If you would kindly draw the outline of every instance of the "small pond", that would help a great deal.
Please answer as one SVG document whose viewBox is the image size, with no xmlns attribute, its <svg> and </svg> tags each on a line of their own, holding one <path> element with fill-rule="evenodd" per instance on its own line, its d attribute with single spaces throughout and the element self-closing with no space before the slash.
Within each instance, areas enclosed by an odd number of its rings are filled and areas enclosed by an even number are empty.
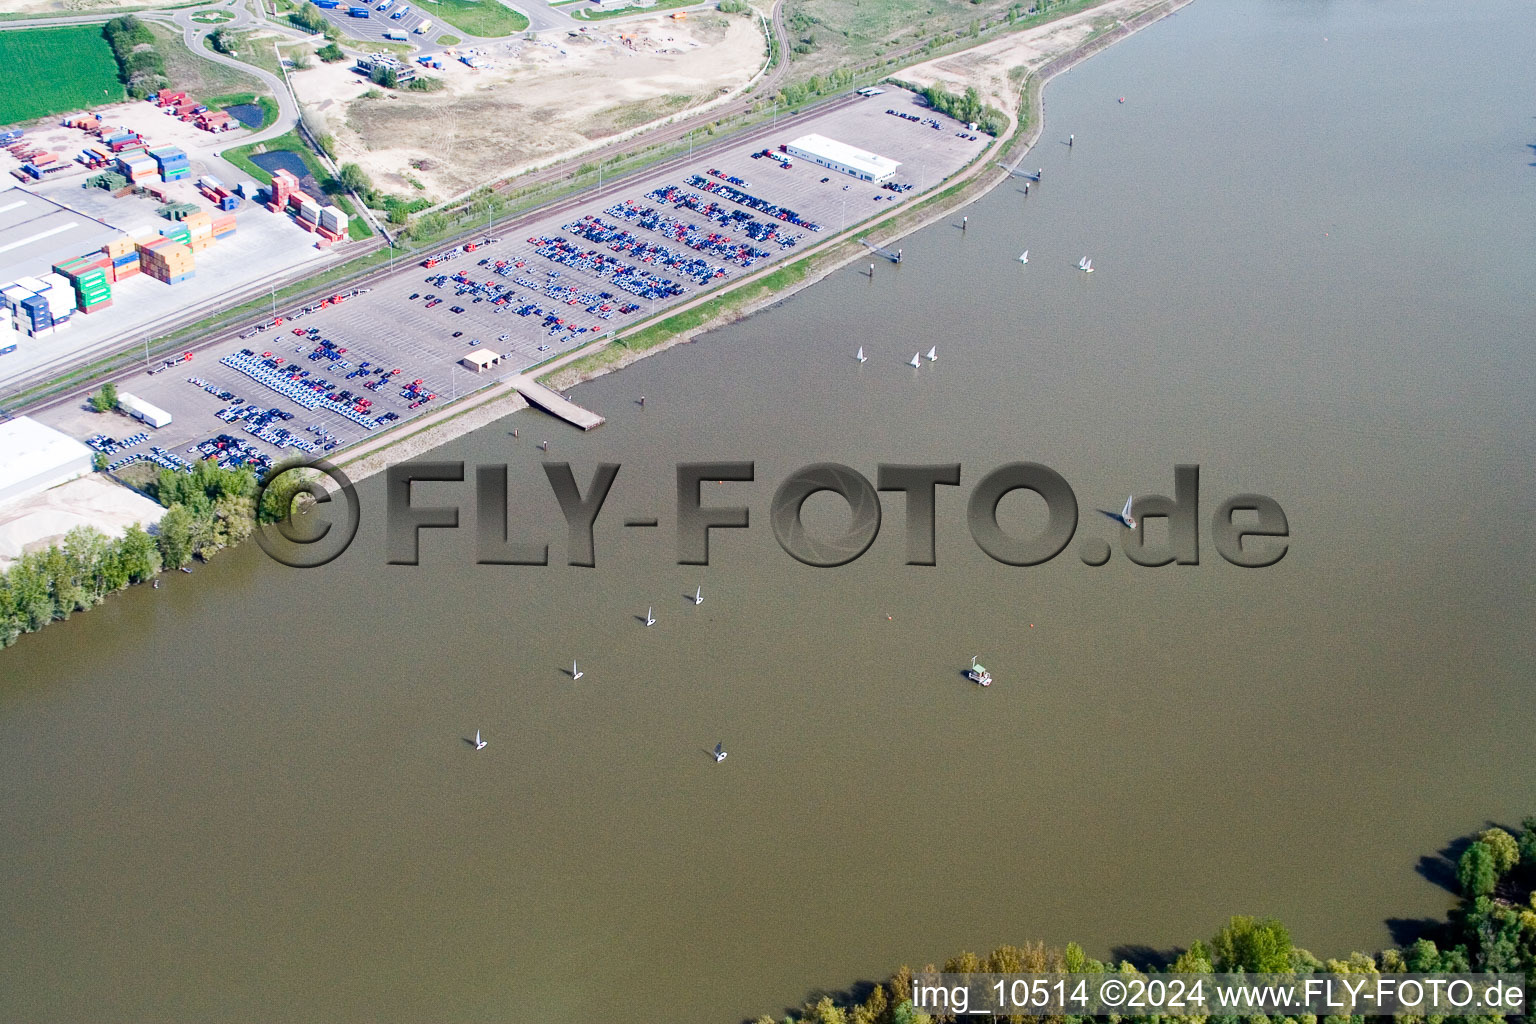
<svg viewBox="0 0 1536 1024">
<path fill-rule="evenodd" d="M 322 197 L 322 192 L 317 182 L 309 172 L 302 159 L 298 154 L 287 150 L 279 150 L 258 154 L 252 154 L 249 158 L 252 162 L 270 174 L 280 170 L 287 170 L 298 178 L 302 190 L 317 198 Z"/>
<path fill-rule="evenodd" d="M 227 106 L 222 109 L 248 128 L 256 129 L 260 127 L 263 119 L 263 111 L 260 105 L 252 103 Z"/>
</svg>

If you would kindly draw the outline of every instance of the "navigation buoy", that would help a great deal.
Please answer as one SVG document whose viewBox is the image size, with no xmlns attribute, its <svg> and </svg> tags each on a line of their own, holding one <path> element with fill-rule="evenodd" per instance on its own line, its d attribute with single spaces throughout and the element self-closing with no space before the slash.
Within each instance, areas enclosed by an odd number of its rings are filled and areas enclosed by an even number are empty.
<svg viewBox="0 0 1536 1024">
<path fill-rule="evenodd" d="M 1125 97 L 1123 96 L 1118 98 L 1118 102 L 1122 104 L 1125 102 Z"/>
</svg>

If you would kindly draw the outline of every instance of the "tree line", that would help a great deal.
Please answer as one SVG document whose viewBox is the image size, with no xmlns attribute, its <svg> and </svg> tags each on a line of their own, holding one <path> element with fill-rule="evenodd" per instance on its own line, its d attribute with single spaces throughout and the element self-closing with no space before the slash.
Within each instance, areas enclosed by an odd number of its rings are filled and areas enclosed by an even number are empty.
<svg viewBox="0 0 1536 1024">
<path fill-rule="evenodd" d="M 1170 973 L 1381 974 L 1445 972 L 1521 973 L 1536 979 L 1536 817 L 1527 817 L 1517 833 L 1493 827 L 1473 836 L 1455 863 L 1455 879 L 1462 900 L 1447 920 L 1401 949 L 1389 948 L 1373 955 L 1356 951 L 1341 959 L 1321 959 L 1294 944 L 1287 928 L 1278 919 L 1233 916 L 1209 941 L 1194 941 L 1164 968 Z M 1157 965 L 1103 962 L 1089 957 L 1076 942 L 1058 950 L 1039 942 L 1022 946 L 1003 945 L 984 956 L 966 952 L 916 973 L 905 965 L 859 1000 L 822 997 L 781 1018 L 762 1015 L 753 1024 L 944 1024 L 954 1016 L 933 1017 L 917 1009 L 909 997 L 915 975 L 927 973 L 1046 973 L 1069 972 L 1149 976 L 1165 969 Z M 1108 1017 L 1107 1024 L 1319 1024 L 1314 1016 L 1196 1014 L 1192 1016 L 1130 1015 Z M 1498 1017 L 1417 1017 L 1380 1018 L 1393 1024 L 1492 1024 Z M 1043 1017 L 1011 1016 L 1013 1024 L 1098 1024 L 1107 1018 L 1066 1014 Z M 1366 1024 L 1364 1015 L 1326 1017 L 1323 1024 Z"/>
<path fill-rule="evenodd" d="M 131 98 L 143 99 L 157 92 L 168 84 L 169 80 L 163 58 L 156 46 L 155 38 L 148 26 L 130 14 L 107 21 L 102 33 L 112 50 L 119 70 L 119 77 Z"/>
<path fill-rule="evenodd" d="M 93 527 L 76 527 L 66 535 L 62 544 L 24 555 L 0 576 L 0 648 L 12 645 L 19 637 L 102 602 L 109 595 L 152 578 L 164 569 L 180 568 L 248 538 L 258 522 L 272 522 L 285 517 L 303 483 L 296 473 L 285 474 L 262 494 L 260 508 L 256 507 L 257 478 L 250 468 L 225 468 L 210 460 L 198 462 L 190 473 L 162 469 L 146 490 L 167 510 L 149 532 L 135 524 L 121 538 L 110 538 Z M 272 474 L 282 474 L 286 465 L 274 467 Z"/>
</svg>

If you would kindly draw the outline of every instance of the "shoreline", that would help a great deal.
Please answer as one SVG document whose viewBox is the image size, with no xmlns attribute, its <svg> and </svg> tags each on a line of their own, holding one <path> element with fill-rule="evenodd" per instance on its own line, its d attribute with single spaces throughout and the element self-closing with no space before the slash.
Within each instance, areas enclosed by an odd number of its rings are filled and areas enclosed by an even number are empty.
<svg viewBox="0 0 1536 1024">
<path fill-rule="evenodd" d="M 730 297 L 746 291 L 774 272 L 809 263 L 802 279 L 743 302 L 739 308 L 725 309 L 698 324 L 680 330 L 667 340 L 639 349 L 627 349 L 610 362 L 591 369 L 571 369 L 571 365 L 624 343 L 622 338 L 607 343 L 607 347 L 570 353 L 541 370 L 529 371 L 538 381 L 562 392 L 581 383 L 601 377 L 724 326 L 735 323 L 787 299 L 869 254 L 862 240 L 891 222 L 894 233 L 882 236 L 879 245 L 893 244 L 983 197 L 1013 176 L 998 163 L 1006 149 L 1015 164 L 1038 143 L 1044 128 L 1044 88 L 1050 81 L 1110 46 L 1180 10 L 1194 0 L 1167 0 L 1124 21 L 1114 29 L 1088 40 L 1026 75 L 1019 87 L 1021 113 L 1028 114 L 1027 125 L 1020 134 L 1019 113 L 1010 113 L 1010 130 L 947 183 L 909 209 L 896 212 L 890 218 L 830 239 L 788 264 L 766 269 L 756 277 L 744 279 L 725 292 L 700 298 L 671 310 L 653 325 L 638 325 L 632 333 L 658 327 L 693 309 L 714 301 L 729 305 Z M 978 189 L 974 187 L 990 164 L 998 171 Z M 932 210 L 922 207 L 934 202 Z"/>
<path fill-rule="evenodd" d="M 628 348 L 624 336 L 591 348 L 576 350 L 524 373 L 560 392 L 691 341 L 713 330 L 736 323 L 788 299 L 870 254 L 863 240 L 879 232 L 881 246 L 894 243 L 980 199 L 1012 177 L 998 162 L 1006 155 L 1016 163 L 1037 144 L 1044 130 L 1044 88 L 1055 78 L 1117 42 L 1183 8 L 1193 0 L 1166 0 L 1142 11 L 1112 29 L 1050 59 L 1024 77 L 1019 86 L 1017 110 L 1009 113 L 1009 131 L 959 172 L 908 209 L 827 240 L 788 263 L 768 267 L 721 292 L 698 297 L 668 311 L 653 322 L 634 325 L 627 338 L 659 328 L 702 307 L 719 304 L 722 308 L 698 323 L 677 330 L 664 340 L 641 348 Z M 529 406 L 516 391 L 502 381 L 441 410 L 407 435 L 363 445 L 336 464 L 356 483 L 382 472 L 392 465 L 419 456 Z M 763 288 L 765 280 L 803 266 L 800 278 L 752 296 L 753 288 Z M 601 364 L 588 367 L 579 365 L 616 349 L 624 349 Z M 996 172 L 987 179 L 989 166 Z"/>
</svg>

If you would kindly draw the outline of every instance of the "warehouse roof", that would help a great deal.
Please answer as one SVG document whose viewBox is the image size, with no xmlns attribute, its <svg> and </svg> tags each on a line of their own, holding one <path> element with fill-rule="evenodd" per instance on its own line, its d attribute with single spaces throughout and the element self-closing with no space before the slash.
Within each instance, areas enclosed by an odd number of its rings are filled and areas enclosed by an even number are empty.
<svg viewBox="0 0 1536 1024">
<path fill-rule="evenodd" d="M 789 148 L 822 157 L 844 165 L 862 170 L 877 179 L 892 175 L 900 165 L 898 161 L 816 134 L 810 134 L 796 139 L 788 144 Z"/>
<path fill-rule="evenodd" d="M 42 276 L 55 263 L 83 255 L 100 248 L 122 232 L 100 221 L 20 188 L 0 189 L 0 285 L 8 284 L 23 276 Z"/>
<path fill-rule="evenodd" d="M 83 456 L 89 459 L 92 451 L 86 445 L 53 428 L 28 417 L 19 417 L 0 424 L 0 494 L 17 484 L 57 468 L 61 468 Z"/>
</svg>

